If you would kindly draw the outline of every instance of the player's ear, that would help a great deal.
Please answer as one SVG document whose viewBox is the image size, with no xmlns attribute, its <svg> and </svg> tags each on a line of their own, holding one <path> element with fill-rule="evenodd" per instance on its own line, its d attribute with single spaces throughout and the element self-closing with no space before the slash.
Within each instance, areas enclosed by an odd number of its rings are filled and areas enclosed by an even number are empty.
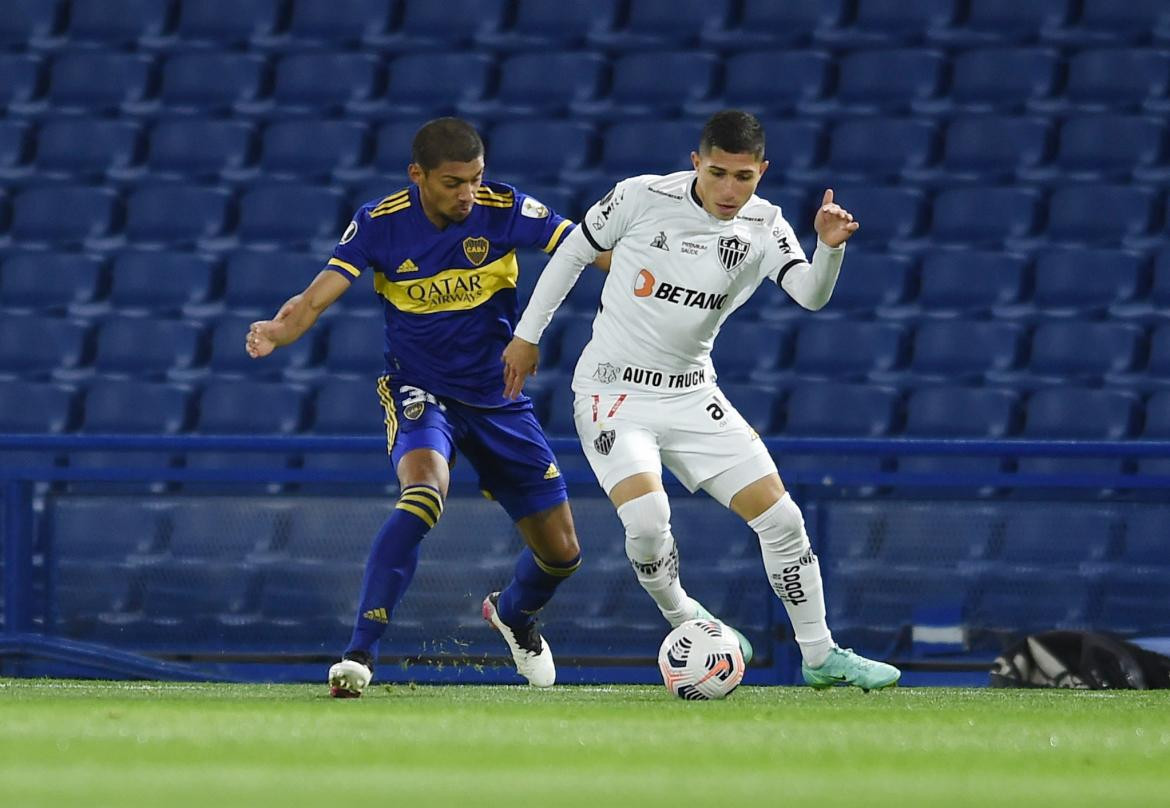
<svg viewBox="0 0 1170 808">
<path fill-rule="evenodd" d="M 413 162 L 408 165 L 408 176 L 412 183 L 417 185 L 421 183 L 425 175 L 425 173 L 421 166 Z"/>
<path fill-rule="evenodd" d="M 770 164 L 768 160 L 762 160 L 759 167 L 759 174 L 762 179 L 767 170 Z"/>
<path fill-rule="evenodd" d="M 692 150 L 691 157 L 693 168 L 697 171 L 699 167 L 701 158 L 698 152 Z"/>
</svg>

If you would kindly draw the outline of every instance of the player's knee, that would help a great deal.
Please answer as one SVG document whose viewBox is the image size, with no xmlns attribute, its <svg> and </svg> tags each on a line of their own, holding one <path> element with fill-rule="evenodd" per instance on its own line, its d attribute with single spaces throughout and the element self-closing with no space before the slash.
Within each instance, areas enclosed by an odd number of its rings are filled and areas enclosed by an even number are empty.
<svg viewBox="0 0 1170 808">
<path fill-rule="evenodd" d="M 665 492 L 655 491 L 635 498 L 618 507 L 617 512 L 625 528 L 627 557 L 635 561 L 646 561 L 658 557 L 671 544 L 669 502 Z"/>
<path fill-rule="evenodd" d="M 395 508 L 412 514 L 426 523 L 428 527 L 433 528 L 441 516 L 444 508 L 444 500 L 438 488 L 431 485 L 418 484 L 403 486 L 396 504 Z"/>
<path fill-rule="evenodd" d="M 781 498 L 770 508 L 756 518 L 749 521 L 749 525 L 756 531 L 763 550 L 767 553 L 786 560 L 797 560 L 811 548 L 801 511 L 786 491 Z"/>
</svg>

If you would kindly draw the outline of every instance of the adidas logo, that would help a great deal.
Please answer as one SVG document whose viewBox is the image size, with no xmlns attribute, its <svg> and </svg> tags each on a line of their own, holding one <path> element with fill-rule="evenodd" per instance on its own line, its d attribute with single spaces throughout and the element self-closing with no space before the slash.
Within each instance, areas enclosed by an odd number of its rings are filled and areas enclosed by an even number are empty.
<svg viewBox="0 0 1170 808">
<path fill-rule="evenodd" d="M 380 608 L 368 610 L 362 614 L 362 617 L 369 620 L 386 624 L 388 623 L 388 616 L 385 608 L 378 607 Z"/>
<path fill-rule="evenodd" d="M 554 479 L 560 476 L 560 472 L 555 463 L 551 463 L 544 474 L 544 479 L 549 480 Z"/>
<path fill-rule="evenodd" d="M 420 271 L 418 267 L 412 260 L 408 258 L 398 266 L 396 273 L 407 273 Z"/>
</svg>

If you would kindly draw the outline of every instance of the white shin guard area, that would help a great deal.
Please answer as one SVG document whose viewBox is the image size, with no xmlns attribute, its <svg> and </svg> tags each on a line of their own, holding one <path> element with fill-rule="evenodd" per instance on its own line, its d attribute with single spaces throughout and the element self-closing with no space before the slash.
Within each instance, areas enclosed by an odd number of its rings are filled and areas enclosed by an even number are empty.
<svg viewBox="0 0 1170 808">
<path fill-rule="evenodd" d="M 689 603 L 679 580 L 679 564 L 677 548 L 670 530 L 670 508 L 666 492 L 656 491 L 630 500 L 616 509 L 625 529 L 626 537 L 625 544 L 626 552 L 640 584 L 652 597 L 667 620 L 673 626 L 685 619 Z"/>
</svg>

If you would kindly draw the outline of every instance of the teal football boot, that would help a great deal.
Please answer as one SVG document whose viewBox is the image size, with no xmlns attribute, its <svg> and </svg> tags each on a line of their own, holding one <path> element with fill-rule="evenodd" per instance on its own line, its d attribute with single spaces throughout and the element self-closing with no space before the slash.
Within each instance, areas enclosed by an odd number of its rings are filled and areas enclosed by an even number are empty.
<svg viewBox="0 0 1170 808">
<path fill-rule="evenodd" d="M 851 650 L 835 647 L 830 650 L 828 657 L 822 665 L 816 668 L 811 668 L 802 662 L 802 672 L 804 680 L 808 685 L 818 690 L 838 685 L 851 685 L 861 688 L 864 692 L 896 686 L 901 674 L 900 670 L 888 664 L 864 658 Z"/>
</svg>

